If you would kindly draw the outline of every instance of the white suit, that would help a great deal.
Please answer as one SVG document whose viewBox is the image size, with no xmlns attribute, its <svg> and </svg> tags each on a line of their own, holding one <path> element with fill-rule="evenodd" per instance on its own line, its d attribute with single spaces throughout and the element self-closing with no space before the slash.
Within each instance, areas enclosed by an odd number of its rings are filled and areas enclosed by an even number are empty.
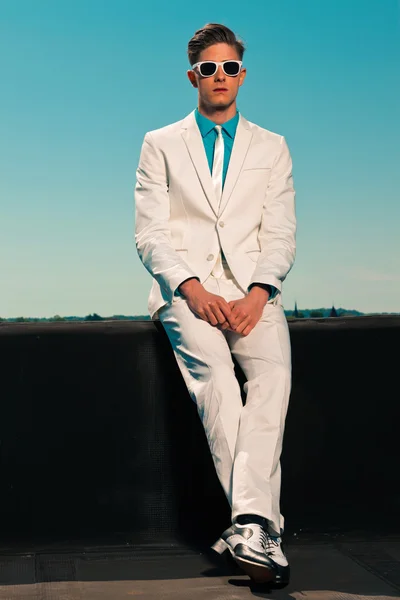
<svg viewBox="0 0 400 600">
<path fill-rule="evenodd" d="M 271 532 L 281 533 L 284 521 L 279 508 L 280 482 L 280 458 L 285 419 L 290 392 L 291 376 L 290 339 L 282 302 L 282 283 L 293 265 L 295 254 L 296 219 L 291 156 L 284 137 L 257 126 L 240 115 L 220 204 L 215 195 L 203 142 L 193 111 L 181 121 L 146 134 L 140 155 L 135 192 L 136 216 L 136 246 L 141 261 L 154 278 L 148 305 L 151 318 L 161 318 L 189 392 L 199 411 L 219 478 L 232 509 L 232 518 L 243 513 L 259 514 L 269 519 Z M 227 301 L 244 297 L 252 283 L 272 284 L 280 292 L 266 304 L 262 317 L 248 336 L 221 330 L 202 320 L 192 312 L 177 289 L 182 282 L 191 277 L 197 277 L 206 289 L 224 297 Z M 246 376 L 246 406 L 242 406 L 239 386 L 233 371 L 232 354 L 236 357 Z M 221 248 L 226 258 L 223 277 L 213 276 Z"/>
</svg>

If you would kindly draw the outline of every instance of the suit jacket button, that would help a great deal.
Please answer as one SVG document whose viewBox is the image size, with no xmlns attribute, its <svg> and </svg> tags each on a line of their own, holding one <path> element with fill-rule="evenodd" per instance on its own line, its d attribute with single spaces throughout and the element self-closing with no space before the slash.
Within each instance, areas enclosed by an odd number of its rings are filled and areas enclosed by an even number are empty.
<svg viewBox="0 0 400 600">
<path fill-rule="evenodd" d="M 224 222 L 222 221 L 219 222 L 220 227 L 224 227 Z"/>
<path fill-rule="evenodd" d="M 212 261 L 214 257 L 214 256 L 215 255 L 212 254 L 208 255 L 207 259 L 208 261 Z"/>
</svg>

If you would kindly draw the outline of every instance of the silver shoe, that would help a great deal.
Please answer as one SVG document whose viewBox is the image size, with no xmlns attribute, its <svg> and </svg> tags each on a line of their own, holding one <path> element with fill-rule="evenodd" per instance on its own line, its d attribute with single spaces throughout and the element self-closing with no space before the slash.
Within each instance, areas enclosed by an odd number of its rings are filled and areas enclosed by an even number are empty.
<svg viewBox="0 0 400 600">
<path fill-rule="evenodd" d="M 273 541 L 261 525 L 254 523 L 243 525 L 235 523 L 225 531 L 217 541 L 213 544 L 212 549 L 216 552 L 221 555 L 228 550 L 239 566 L 257 583 L 276 582 L 278 572 L 278 564 L 270 554 L 274 548 L 275 558 L 282 563 L 281 568 L 285 568 L 281 559 L 278 555 L 277 547 Z"/>
</svg>

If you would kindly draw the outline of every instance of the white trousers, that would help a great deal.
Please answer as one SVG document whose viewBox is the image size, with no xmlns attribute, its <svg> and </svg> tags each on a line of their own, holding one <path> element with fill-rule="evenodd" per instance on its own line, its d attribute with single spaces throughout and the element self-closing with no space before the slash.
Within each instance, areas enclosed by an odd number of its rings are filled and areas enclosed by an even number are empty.
<svg viewBox="0 0 400 600">
<path fill-rule="evenodd" d="M 288 406 L 291 384 L 291 352 L 288 326 L 283 308 L 280 304 L 267 303 L 260 320 L 247 337 L 228 330 L 222 331 L 195 315 L 189 308 L 186 300 L 178 293 L 171 302 L 159 310 L 159 318 L 171 343 L 177 362 L 191 397 L 195 403 L 205 431 L 217 474 L 232 510 L 232 522 L 239 514 L 255 514 L 268 518 L 270 534 L 279 535 L 284 528 L 284 518 L 280 513 L 281 467 L 280 462 L 285 420 Z M 207 291 L 220 295 L 227 301 L 245 297 L 225 261 L 222 269 L 215 269 L 203 285 Z M 234 372 L 233 354 L 248 380 L 244 387 L 246 402 L 243 407 L 239 384 Z"/>
</svg>

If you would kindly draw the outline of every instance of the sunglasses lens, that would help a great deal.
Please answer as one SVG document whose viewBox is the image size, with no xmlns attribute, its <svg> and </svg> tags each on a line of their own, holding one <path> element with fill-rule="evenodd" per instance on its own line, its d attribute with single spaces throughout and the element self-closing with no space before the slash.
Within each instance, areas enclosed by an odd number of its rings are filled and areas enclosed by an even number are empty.
<svg viewBox="0 0 400 600">
<path fill-rule="evenodd" d="M 240 69 L 240 65 L 237 63 L 233 61 L 228 61 L 224 63 L 224 69 L 226 74 L 230 76 L 234 76 L 238 75 Z"/>
<path fill-rule="evenodd" d="M 200 65 L 200 72 L 203 77 L 208 77 L 214 74 L 216 70 L 216 64 L 212 62 L 208 62 Z"/>
</svg>

